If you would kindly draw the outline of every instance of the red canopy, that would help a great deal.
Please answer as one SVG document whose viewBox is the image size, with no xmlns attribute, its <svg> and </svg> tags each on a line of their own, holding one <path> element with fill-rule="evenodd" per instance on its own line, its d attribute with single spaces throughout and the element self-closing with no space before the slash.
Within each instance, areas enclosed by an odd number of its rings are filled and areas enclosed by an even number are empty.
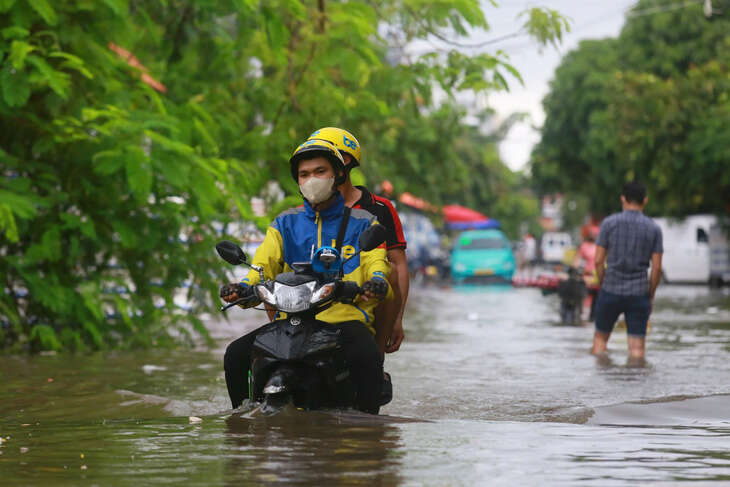
<svg viewBox="0 0 730 487">
<path fill-rule="evenodd" d="M 417 197 L 407 192 L 403 192 L 400 196 L 398 200 L 404 204 L 420 210 L 425 210 L 434 212 L 438 212 L 438 208 L 431 204 L 427 201 Z"/>
<path fill-rule="evenodd" d="M 443 212 L 446 222 L 450 223 L 459 222 L 475 222 L 488 220 L 487 216 L 479 212 L 460 205 L 447 205 L 443 207 Z"/>
</svg>

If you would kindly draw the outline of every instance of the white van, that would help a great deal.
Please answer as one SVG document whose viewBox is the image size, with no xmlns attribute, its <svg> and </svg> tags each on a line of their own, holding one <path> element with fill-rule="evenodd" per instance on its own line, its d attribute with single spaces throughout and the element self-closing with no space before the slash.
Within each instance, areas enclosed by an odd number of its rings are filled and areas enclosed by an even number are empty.
<svg viewBox="0 0 730 487">
<path fill-rule="evenodd" d="M 710 284 L 717 286 L 726 285 L 730 284 L 730 244 L 728 240 L 727 229 L 727 224 L 725 228 L 718 222 L 710 227 L 710 233 L 709 237 L 710 247 Z"/>
<path fill-rule="evenodd" d="M 662 230 L 664 251 L 662 263 L 663 279 L 670 283 L 676 282 L 689 283 L 703 283 L 727 281 L 730 276 L 728 269 L 728 249 L 727 240 L 719 225 L 717 218 L 713 215 L 692 215 L 683 219 L 655 218 L 654 220 Z"/>
<path fill-rule="evenodd" d="M 568 233 L 560 232 L 546 232 L 542 237 L 540 248 L 542 255 L 542 260 L 549 263 L 557 263 L 563 261 L 566 251 L 572 248 L 572 241 L 570 236 Z"/>
</svg>

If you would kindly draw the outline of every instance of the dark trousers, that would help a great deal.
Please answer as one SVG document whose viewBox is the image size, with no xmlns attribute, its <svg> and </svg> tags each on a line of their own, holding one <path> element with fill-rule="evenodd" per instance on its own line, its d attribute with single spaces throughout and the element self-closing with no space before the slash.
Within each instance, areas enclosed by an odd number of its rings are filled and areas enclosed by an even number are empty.
<svg viewBox="0 0 730 487">
<path fill-rule="evenodd" d="M 373 334 L 362 322 L 356 321 L 333 324 L 324 324 L 329 327 L 335 327 L 341 331 L 339 344 L 350 368 L 350 375 L 357 391 L 358 403 L 355 407 L 362 411 L 374 414 L 378 414 L 383 381 L 383 359 L 376 345 Z M 224 356 L 224 364 L 226 383 L 233 408 L 239 407 L 248 396 L 248 373 L 250 366 L 252 349 L 258 329 L 234 341 L 228 346 Z"/>
<path fill-rule="evenodd" d="M 232 342 L 227 348 L 224 357 L 224 367 L 226 383 L 231 402 L 234 409 L 240 406 L 244 399 L 248 398 L 248 372 L 250 368 L 251 354 L 254 341 L 258 330 L 254 331 L 243 336 Z"/>
<path fill-rule="evenodd" d="M 651 312 L 651 300 L 648 294 L 641 296 L 627 296 L 614 294 L 601 289 L 598 296 L 595 313 L 595 328 L 600 332 L 608 334 L 612 332 L 619 315 L 623 313 L 625 318 L 628 336 L 645 337 L 648 322 Z"/>
</svg>

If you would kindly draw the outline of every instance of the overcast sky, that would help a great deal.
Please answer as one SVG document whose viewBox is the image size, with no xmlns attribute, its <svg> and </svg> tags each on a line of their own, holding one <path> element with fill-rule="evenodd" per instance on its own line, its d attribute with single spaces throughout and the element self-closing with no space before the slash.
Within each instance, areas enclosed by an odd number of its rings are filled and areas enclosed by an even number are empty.
<svg viewBox="0 0 730 487">
<path fill-rule="evenodd" d="M 563 55 L 576 47 L 581 40 L 617 36 L 624 22 L 625 14 L 637 0 L 540 0 L 536 1 L 516 0 L 501 0 L 496 8 L 483 0 L 483 9 L 491 28 L 489 32 L 474 33 L 468 40 L 460 39 L 461 43 L 476 43 L 510 34 L 519 31 L 523 21 L 518 18 L 519 13 L 530 7 L 541 6 L 556 9 L 571 20 L 571 31 L 564 38 L 559 48 L 547 47 L 540 53 L 536 43 L 525 36 L 512 38 L 481 49 L 487 52 L 496 52 L 499 48 L 509 55 L 511 63 L 523 76 L 524 86 L 513 80 L 510 92 L 496 93 L 481 102 L 495 109 L 501 119 L 515 112 L 525 112 L 530 115 L 527 120 L 515 125 L 500 147 L 502 158 L 511 168 L 517 170 L 525 168 L 532 148 L 539 139 L 538 128 L 542 125 L 544 118 L 541 102 L 548 91 L 548 84 Z"/>
<path fill-rule="evenodd" d="M 498 7 L 484 6 L 485 11 L 492 30 L 486 34 L 480 34 L 477 38 L 496 37 L 518 31 L 522 22 L 516 16 L 529 6 L 544 6 L 555 9 L 571 19 L 571 32 L 566 36 L 558 49 L 551 47 L 545 48 L 541 54 L 535 44 L 524 36 L 493 45 L 509 54 L 511 62 L 521 74 L 524 80 L 524 86 L 514 82 L 509 92 L 493 94 L 489 97 L 488 104 L 495 109 L 500 117 L 505 117 L 516 111 L 529 113 L 529 119 L 514 126 L 500 148 L 502 158 L 513 169 L 523 169 L 528 161 L 531 149 L 539 140 L 538 128 L 545 122 L 541 102 L 549 88 L 548 84 L 563 55 L 576 47 L 581 40 L 617 36 L 624 22 L 625 14 L 636 2 L 632 0 L 545 0 L 534 2 L 527 2 L 523 0 L 506 0 Z"/>
</svg>

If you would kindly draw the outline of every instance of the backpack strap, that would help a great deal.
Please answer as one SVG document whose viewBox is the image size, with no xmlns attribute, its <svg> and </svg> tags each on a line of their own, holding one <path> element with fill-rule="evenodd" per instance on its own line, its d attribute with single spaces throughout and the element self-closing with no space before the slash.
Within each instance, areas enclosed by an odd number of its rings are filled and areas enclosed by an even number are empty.
<svg viewBox="0 0 730 487">
<path fill-rule="evenodd" d="M 345 237 L 346 230 L 348 225 L 351 213 L 351 207 L 345 206 L 343 211 L 341 223 L 339 228 L 337 237 L 336 242 L 336 248 L 338 252 L 342 252 L 341 251 L 342 244 Z"/>
</svg>

